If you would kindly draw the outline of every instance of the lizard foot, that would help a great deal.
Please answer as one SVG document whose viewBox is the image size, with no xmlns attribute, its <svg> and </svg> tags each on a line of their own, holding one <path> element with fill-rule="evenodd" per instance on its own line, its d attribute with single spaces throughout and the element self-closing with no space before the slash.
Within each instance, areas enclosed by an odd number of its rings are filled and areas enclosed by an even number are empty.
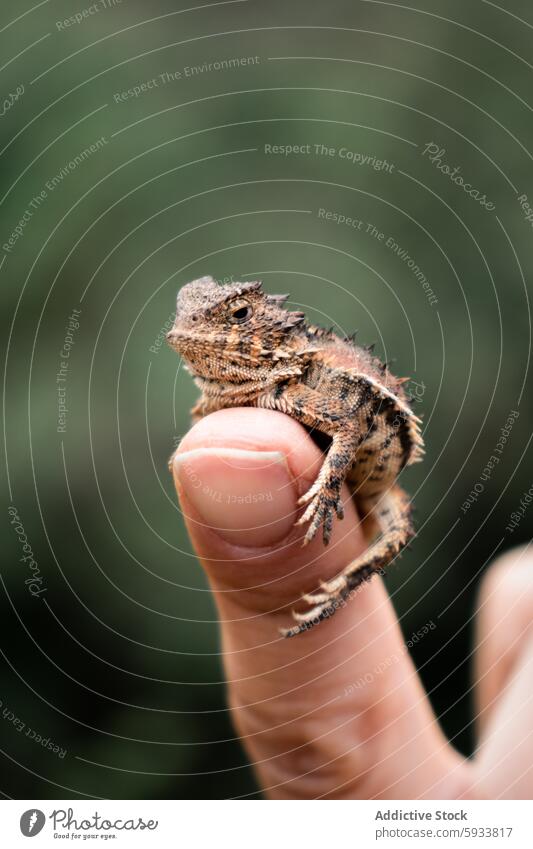
<svg viewBox="0 0 533 849">
<path fill-rule="evenodd" d="M 308 610 L 301 613 L 293 610 L 292 615 L 298 624 L 288 629 L 280 629 L 280 633 L 285 637 L 291 637 L 309 630 L 320 622 L 333 616 L 339 608 L 345 606 L 352 592 L 364 582 L 372 578 L 374 574 L 380 573 L 381 569 L 378 563 L 368 563 L 350 574 L 340 575 L 332 581 L 321 584 L 323 591 L 304 595 L 303 600 L 312 606 Z"/>
<path fill-rule="evenodd" d="M 324 485 L 312 496 L 302 516 L 295 523 L 300 526 L 309 522 L 309 526 L 303 541 L 304 545 L 308 544 L 315 536 L 319 528 L 323 524 L 323 541 L 326 546 L 330 539 L 335 515 L 340 519 L 344 518 L 343 504 L 340 497 L 339 488 L 332 489 Z M 300 499 L 299 503 L 307 503 L 302 500 L 307 499 L 308 493 Z"/>
</svg>

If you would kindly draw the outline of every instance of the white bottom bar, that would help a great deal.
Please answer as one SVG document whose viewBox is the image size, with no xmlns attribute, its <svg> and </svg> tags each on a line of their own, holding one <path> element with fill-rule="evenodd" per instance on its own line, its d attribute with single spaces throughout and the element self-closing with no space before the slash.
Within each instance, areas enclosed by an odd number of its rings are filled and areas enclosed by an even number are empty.
<svg viewBox="0 0 533 849">
<path fill-rule="evenodd" d="M 378 847 L 456 847 L 525 847 L 533 845 L 531 834 L 531 801 L 416 802 L 412 801 L 304 801 L 300 802 L 234 801 L 126 801 L 9 800 L 0 804 L 0 821 L 1 845 L 7 847 L 28 846 L 30 838 L 35 837 L 35 847 L 70 845 L 146 846 L 179 848 L 228 846 L 233 849 L 270 849 L 298 846 L 361 849 L 374 845 Z"/>
</svg>

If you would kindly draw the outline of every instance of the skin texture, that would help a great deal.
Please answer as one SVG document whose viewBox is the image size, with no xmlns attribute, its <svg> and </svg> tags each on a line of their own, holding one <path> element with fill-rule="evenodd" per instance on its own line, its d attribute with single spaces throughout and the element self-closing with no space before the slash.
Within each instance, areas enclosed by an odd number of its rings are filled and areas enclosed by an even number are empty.
<svg viewBox="0 0 533 849">
<path fill-rule="evenodd" d="M 397 557 L 414 534 L 408 498 L 396 481 L 401 469 L 422 459 L 423 447 L 418 418 L 412 412 L 399 379 L 367 349 L 305 322 L 303 313 L 284 310 L 283 304 L 288 296 L 266 295 L 257 281 L 220 286 L 209 276 L 186 285 L 178 294 L 175 324 L 167 337 L 170 345 L 182 355 L 202 394 L 192 413 L 196 420 L 214 411 L 239 406 L 252 406 L 284 412 L 329 442 L 320 468 L 309 489 L 300 495 L 298 504 L 306 507 L 297 522 L 308 527 L 302 543 L 309 544 L 321 528 L 324 545 L 330 542 L 335 517 L 343 519 L 345 506 L 350 497 L 379 533 L 378 539 L 356 557 L 349 558 L 337 574 L 326 580 L 322 575 L 319 590 L 302 596 L 308 609 L 292 613 L 298 624 L 281 632 L 286 636 L 294 636 L 329 618 L 350 599 L 362 582 L 381 572 Z M 343 484 L 349 487 L 343 498 Z"/>
<path fill-rule="evenodd" d="M 302 528 L 294 525 L 300 496 L 315 478 L 323 461 L 320 451 L 297 421 L 275 412 L 250 408 L 222 410 L 201 420 L 183 439 L 171 467 L 192 542 L 207 574 L 218 609 L 229 703 L 236 727 L 268 798 L 357 798 L 402 799 L 531 798 L 533 787 L 531 680 L 533 657 L 533 559 L 528 548 L 511 551 L 491 567 L 482 581 L 478 604 L 474 691 L 479 741 L 476 757 L 465 761 L 444 738 L 404 644 L 397 618 L 379 576 L 361 585 L 348 609 L 299 641 L 276 638 L 276 629 L 301 588 L 311 589 L 319 578 L 332 578 L 351 555 L 362 553 L 366 545 L 353 501 L 346 504 L 346 521 L 335 526 L 327 550 L 318 538 L 301 548 Z M 365 686 L 353 685 L 364 678 Z"/>
</svg>

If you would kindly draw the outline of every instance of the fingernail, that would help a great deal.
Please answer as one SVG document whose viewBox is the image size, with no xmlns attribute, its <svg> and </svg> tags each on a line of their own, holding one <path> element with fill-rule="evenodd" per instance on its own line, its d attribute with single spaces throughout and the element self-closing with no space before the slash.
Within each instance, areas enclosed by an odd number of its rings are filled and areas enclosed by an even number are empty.
<svg viewBox="0 0 533 849">
<path fill-rule="evenodd" d="M 227 542 L 247 547 L 257 547 L 271 545 L 287 536 L 294 522 L 294 514 L 296 507 L 296 494 L 285 456 L 280 452 L 264 452 L 215 447 L 198 449 L 176 454 L 173 461 L 174 476 L 189 503 L 199 516 L 201 521 L 214 530 Z"/>
</svg>

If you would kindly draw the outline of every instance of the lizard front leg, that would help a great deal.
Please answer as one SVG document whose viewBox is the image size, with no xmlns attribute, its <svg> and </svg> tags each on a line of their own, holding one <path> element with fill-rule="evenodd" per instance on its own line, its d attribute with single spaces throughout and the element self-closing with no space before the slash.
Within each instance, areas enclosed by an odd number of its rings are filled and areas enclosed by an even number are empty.
<svg viewBox="0 0 533 849">
<path fill-rule="evenodd" d="M 304 544 L 309 543 L 314 537 L 322 523 L 324 544 L 328 545 L 331 535 L 334 515 L 341 519 L 345 516 L 341 496 L 341 488 L 349 469 L 353 463 L 353 459 L 357 437 L 353 429 L 347 428 L 342 431 L 338 431 L 334 434 L 325 460 L 318 476 L 311 488 L 299 499 L 299 505 L 309 505 L 297 522 L 298 526 L 310 522 L 304 538 Z"/>
<path fill-rule="evenodd" d="M 332 616 L 361 584 L 369 579 L 375 574 L 383 574 L 383 570 L 398 556 L 414 535 L 409 498 L 397 483 L 382 492 L 375 494 L 365 505 L 365 510 L 373 516 L 380 532 L 378 539 L 361 555 L 353 561 L 332 580 L 322 583 L 321 590 L 303 597 L 311 607 L 303 613 L 292 612 L 298 624 L 291 628 L 282 630 L 283 636 L 290 637 L 306 631 L 323 620 Z"/>
<path fill-rule="evenodd" d="M 310 523 L 303 541 L 305 545 L 313 539 L 322 524 L 323 542 L 329 544 L 335 514 L 341 520 L 344 514 L 341 496 L 341 488 L 346 476 L 354 461 L 355 452 L 360 442 L 360 435 L 352 417 L 346 417 L 346 411 L 336 402 L 326 401 L 323 396 L 314 390 L 300 384 L 290 384 L 260 397 L 257 402 L 258 406 L 267 407 L 285 412 L 310 428 L 315 428 L 331 436 L 332 441 L 318 476 L 312 486 L 299 500 L 299 504 L 308 506 L 296 524 Z"/>
</svg>

